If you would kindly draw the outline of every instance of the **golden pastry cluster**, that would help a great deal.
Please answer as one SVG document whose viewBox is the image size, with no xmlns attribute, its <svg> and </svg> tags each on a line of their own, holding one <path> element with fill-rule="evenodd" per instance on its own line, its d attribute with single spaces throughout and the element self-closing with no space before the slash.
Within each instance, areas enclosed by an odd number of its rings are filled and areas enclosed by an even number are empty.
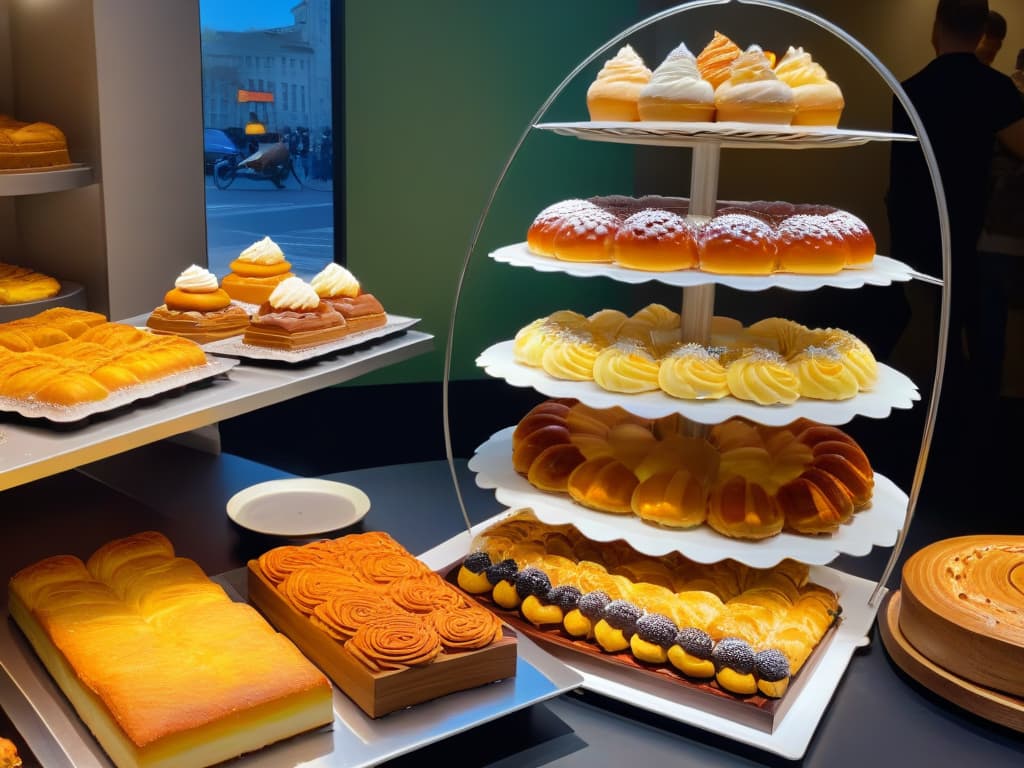
<svg viewBox="0 0 1024 768">
<path fill-rule="evenodd" d="M 517 363 L 539 369 L 557 380 L 592 381 L 606 391 L 628 394 L 660 391 L 672 397 L 687 400 L 712 400 L 728 396 L 762 405 L 791 404 L 799 399 L 846 400 L 877 384 L 878 365 L 868 346 L 851 333 L 836 328 L 810 329 L 799 323 L 781 318 L 768 318 L 746 327 L 729 318 L 714 318 L 711 346 L 681 342 L 681 315 L 659 304 L 650 304 L 629 317 L 617 310 L 602 310 L 587 317 L 567 309 L 533 321 L 515 334 L 512 353 Z"/>
<path fill-rule="evenodd" d="M 638 53 L 629 44 L 620 48 L 614 57 L 606 61 L 587 91 L 587 110 L 592 121 L 667 121 L 686 122 L 731 121 L 785 125 L 836 126 L 846 104 L 841 89 L 803 48 L 790 46 L 781 58 L 755 44 L 743 49 L 722 33 L 717 32 L 696 56 L 681 42 L 652 72 Z"/>
<path fill-rule="evenodd" d="M 641 271 L 662 272 L 697 270 L 715 274 L 764 276 L 779 273 L 818 275 L 835 274 L 845 269 L 868 267 L 873 261 L 877 244 L 868 226 L 852 213 L 829 206 L 771 201 L 738 202 L 720 201 L 713 217 L 690 217 L 688 198 L 650 195 L 638 198 L 615 195 L 559 201 L 542 210 L 527 229 L 527 246 L 531 253 L 567 262 L 605 264 Z"/>
<path fill-rule="evenodd" d="M 66 137 L 60 129 L 50 123 L 20 121 L 8 115 L 0 114 L 0 171 L 11 170 L 23 170 L 66 165 L 70 163 Z"/>
<path fill-rule="evenodd" d="M 128 325 L 108 322 L 102 314 L 65 308 L 54 308 L 33 316 L 0 324 L 0 397 L 58 406 L 72 406 L 104 400 L 116 391 L 151 382 L 207 364 L 207 359 L 202 349 L 194 342 L 181 338 L 155 335 Z"/>
<path fill-rule="evenodd" d="M 57 555 L 25 567 L 13 576 L 9 585 L 13 615 L 49 667 L 57 657 L 66 674 L 56 676 L 67 692 L 72 702 L 93 701 L 82 715 L 94 729 L 99 711 L 106 712 L 108 728 L 95 731 L 108 751 L 115 745 L 120 764 L 144 764 L 139 755 L 155 751 L 162 759 L 185 747 L 189 732 L 218 736 L 247 729 L 259 739 L 258 726 L 270 707 L 289 701 L 316 703 L 317 720 L 306 727 L 315 727 L 332 721 L 331 688 L 327 678 L 249 604 L 235 601 L 192 560 L 176 555 L 173 545 L 162 533 L 148 531 L 107 542 L 85 561 L 70 555 Z M 124 735 L 115 741 L 108 736 L 118 730 Z M 47 642 L 56 648 L 57 655 L 46 652 Z M 137 750 L 136 762 L 130 760 L 129 750 Z"/>
<path fill-rule="evenodd" d="M 800 419 L 784 427 L 765 427 L 737 417 L 712 427 L 706 439 L 686 436 L 678 415 L 655 420 L 639 418 L 620 408 L 597 410 L 572 400 L 548 400 L 534 407 L 519 423 L 512 434 L 512 467 L 539 490 L 568 494 L 576 503 L 603 512 L 635 515 L 648 522 L 672 528 L 691 528 L 705 524 L 726 537 L 762 540 L 787 530 L 798 534 L 832 534 L 870 504 L 874 485 L 873 469 L 859 445 L 842 430 Z"/>
<path fill-rule="evenodd" d="M 285 545 L 266 552 L 258 559 L 260 570 L 287 601 L 374 673 L 429 663 L 441 654 L 481 649 L 503 637 L 501 624 L 494 614 L 465 597 L 385 533 L 373 532 L 298 545 Z"/>
<path fill-rule="evenodd" d="M 60 290 L 60 283 L 55 278 L 35 271 L 29 268 L 0 262 L 0 305 L 8 305 L 40 300 L 55 296 Z"/>
<path fill-rule="evenodd" d="M 789 559 L 770 569 L 754 569 L 732 560 L 709 564 L 694 563 L 675 553 L 657 557 L 638 553 L 622 541 L 604 543 L 587 540 L 572 525 L 544 525 L 528 511 L 516 513 L 488 529 L 474 541 L 473 550 L 458 569 L 458 584 L 470 594 L 488 596 L 500 608 L 517 611 L 534 626 L 593 642 L 605 653 L 629 653 L 642 664 L 670 666 L 692 680 L 716 680 L 723 689 L 742 695 L 781 696 L 840 612 L 836 594 L 808 580 L 808 567 Z"/>
</svg>

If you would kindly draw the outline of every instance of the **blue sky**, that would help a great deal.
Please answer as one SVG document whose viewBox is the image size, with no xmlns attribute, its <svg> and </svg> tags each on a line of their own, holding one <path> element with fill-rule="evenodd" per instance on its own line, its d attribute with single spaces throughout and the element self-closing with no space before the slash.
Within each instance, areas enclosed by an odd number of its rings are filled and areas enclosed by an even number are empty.
<svg viewBox="0 0 1024 768">
<path fill-rule="evenodd" d="M 224 31 L 240 31 L 278 27 L 291 25 L 294 20 L 289 10 L 297 4 L 297 0 L 248 0 L 242 3 L 235 0 L 199 0 L 200 20 L 201 27 Z"/>
</svg>

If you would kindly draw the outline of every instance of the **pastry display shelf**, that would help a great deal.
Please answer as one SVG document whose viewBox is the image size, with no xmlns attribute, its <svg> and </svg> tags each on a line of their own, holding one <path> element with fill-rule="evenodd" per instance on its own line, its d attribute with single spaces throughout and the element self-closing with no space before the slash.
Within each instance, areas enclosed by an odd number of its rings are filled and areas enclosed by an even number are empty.
<svg viewBox="0 0 1024 768">
<path fill-rule="evenodd" d="M 574 398 L 591 407 L 601 409 L 619 406 L 642 418 L 657 418 L 677 414 L 700 424 L 717 424 L 737 415 L 768 426 L 783 426 L 799 418 L 807 418 L 820 423 L 836 426 L 847 423 L 857 416 L 885 418 L 895 409 L 909 409 L 921 398 L 918 389 L 908 377 L 888 366 L 880 363 L 878 381 L 873 388 L 848 399 L 831 401 L 800 398 L 791 404 L 763 405 L 729 396 L 715 400 L 687 400 L 672 397 L 659 390 L 632 394 L 624 394 L 605 390 L 592 381 L 573 381 L 554 378 L 542 370 L 519 363 L 514 358 L 514 340 L 505 340 L 492 345 L 479 355 L 476 363 L 493 377 L 502 379 L 512 386 L 531 388 L 548 397 L 559 398 Z"/>
<path fill-rule="evenodd" d="M 71 164 L 69 165 L 46 169 L 34 169 L 0 172 L 0 197 L 22 196 L 63 191 L 91 185 L 95 180 L 93 169 L 89 166 L 82 164 Z"/>
<path fill-rule="evenodd" d="M 855 514 L 852 520 L 832 535 L 801 535 L 785 532 L 759 541 L 730 538 L 719 534 L 706 525 L 686 530 L 668 528 L 647 523 L 638 517 L 598 511 L 576 504 L 568 494 L 542 492 L 512 468 L 512 426 L 496 433 L 479 447 L 468 464 L 479 487 L 494 490 L 496 499 L 509 508 L 530 508 L 541 522 L 553 525 L 572 524 L 589 539 L 603 542 L 623 540 L 642 553 L 653 556 L 677 552 L 694 561 L 710 564 L 725 559 L 733 559 L 755 568 L 769 568 L 788 558 L 812 565 L 826 565 L 840 555 L 865 556 L 876 546 L 892 547 L 905 519 L 908 497 L 891 480 L 877 473 L 870 507 Z"/>
<path fill-rule="evenodd" d="M 787 694 L 793 696 L 784 715 L 773 731 L 767 732 L 716 714 L 694 704 L 680 702 L 676 685 L 660 685 L 603 662 L 601 658 L 568 651 L 557 652 L 556 646 L 544 645 L 569 667 L 583 676 L 583 688 L 639 708 L 790 759 L 798 759 L 803 755 L 856 649 L 867 644 L 867 637 L 875 616 L 875 609 L 868 603 L 874 583 L 827 567 L 812 566 L 809 576 L 811 580 L 840 594 L 843 613 L 834 633 L 814 652 L 819 656 L 813 664 L 809 663 Z M 479 524 L 419 556 L 435 570 L 444 571 L 462 560 L 470 549 L 474 536 L 490 527 L 508 513 L 502 513 Z"/>
<path fill-rule="evenodd" d="M 48 298 L 14 304 L 0 304 L 0 323 L 31 316 L 55 307 L 65 307 L 86 310 L 87 306 L 86 296 L 84 286 L 75 282 L 61 280 L 58 293 Z"/>
<path fill-rule="evenodd" d="M 75 427 L 54 428 L 50 425 L 24 420 L 0 420 L 0 491 L 107 457 L 162 439 L 180 434 L 337 384 L 429 351 L 433 345 L 433 336 L 410 329 L 399 335 L 373 341 L 364 346 L 302 366 L 286 367 L 243 364 L 232 368 L 227 376 L 213 379 L 203 386 L 132 404 L 122 412 L 116 412 Z M 145 317 L 124 321 L 136 325 L 144 323 Z"/>
<path fill-rule="evenodd" d="M 885 256 L 877 255 L 869 268 L 849 269 L 829 275 L 806 275 L 783 273 L 762 276 L 752 275 L 723 275 L 693 270 L 658 272 L 628 269 L 609 263 L 569 262 L 538 255 L 530 251 L 526 242 L 500 247 L 488 255 L 496 262 L 543 272 L 565 273 L 574 277 L 604 277 L 628 284 L 655 282 L 682 288 L 710 285 L 721 285 L 744 291 L 760 291 L 777 288 L 801 292 L 816 290 L 825 287 L 856 289 L 866 285 L 883 286 L 917 279 L 932 283 L 939 282 L 936 278 L 919 273 L 903 263 Z"/>
</svg>

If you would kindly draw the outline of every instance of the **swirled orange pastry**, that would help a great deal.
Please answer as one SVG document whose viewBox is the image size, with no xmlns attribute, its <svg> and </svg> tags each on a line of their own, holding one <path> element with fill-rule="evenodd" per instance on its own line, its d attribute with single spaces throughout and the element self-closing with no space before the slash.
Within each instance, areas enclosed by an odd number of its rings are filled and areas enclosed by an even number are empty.
<svg viewBox="0 0 1024 768">
<path fill-rule="evenodd" d="M 586 98 L 590 119 L 594 121 L 639 121 L 638 102 L 640 91 L 649 81 L 652 74 L 641 58 L 631 46 L 627 44 L 620 49 L 613 58 L 606 61 L 593 83 L 589 86 Z"/>
<path fill-rule="evenodd" d="M 466 601 L 460 593 L 442 580 L 437 579 L 432 572 L 424 576 L 412 576 L 395 580 L 388 587 L 389 597 L 398 605 L 411 613 L 430 613 L 441 607 L 458 608 L 466 605 Z"/>
<path fill-rule="evenodd" d="M 431 620 L 445 650 L 451 652 L 475 650 L 488 646 L 502 636 L 502 625 L 497 616 L 482 607 L 464 602 L 462 606 L 441 608 L 433 612 Z"/>
<path fill-rule="evenodd" d="M 414 614 L 397 614 L 376 619 L 362 626 L 350 640 L 345 643 L 345 649 L 374 672 L 399 669 L 429 663 L 442 652 L 441 638 L 435 629 L 431 620 Z"/>
<path fill-rule="evenodd" d="M 262 572 L 275 586 L 283 582 L 288 575 L 297 570 L 306 566 L 322 563 L 334 563 L 334 558 L 331 553 L 331 548 L 327 542 L 312 542 L 303 546 L 293 545 L 285 545 L 274 548 L 265 552 L 259 556 L 258 561 Z"/>
<path fill-rule="evenodd" d="M 376 619 L 404 613 L 385 592 L 356 586 L 346 586 L 336 590 L 333 596 L 316 606 L 311 617 L 320 627 L 334 638 L 340 640 L 346 640 L 352 637 L 362 626 Z"/>
<path fill-rule="evenodd" d="M 361 581 L 344 568 L 320 564 L 302 567 L 290 573 L 277 587 L 293 606 L 307 615 L 312 614 L 317 606 L 331 598 L 340 589 L 348 587 L 357 588 L 361 586 L 365 587 Z"/>
<path fill-rule="evenodd" d="M 371 583 L 387 584 L 405 578 L 421 576 L 430 573 L 429 569 L 418 560 L 403 552 L 374 551 L 370 550 L 363 552 L 356 552 L 351 555 L 352 568 L 361 576 Z"/>
<path fill-rule="evenodd" d="M 728 78 L 730 65 L 743 51 L 730 39 L 716 30 L 712 38 L 697 56 L 696 61 L 700 76 L 716 89 Z"/>
</svg>

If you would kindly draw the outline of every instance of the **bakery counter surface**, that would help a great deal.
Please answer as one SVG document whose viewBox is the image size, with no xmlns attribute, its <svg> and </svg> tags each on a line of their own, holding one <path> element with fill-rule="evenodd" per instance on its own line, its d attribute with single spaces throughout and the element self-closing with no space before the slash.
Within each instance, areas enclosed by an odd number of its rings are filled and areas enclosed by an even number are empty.
<svg viewBox="0 0 1024 768">
<path fill-rule="evenodd" d="M 355 378 L 367 373 L 429 351 L 433 345 L 433 336 L 418 331 L 410 330 L 391 337 L 375 340 L 332 355 L 302 364 L 289 366 L 244 364 L 234 368 L 227 374 L 156 397 L 136 401 L 122 407 L 69 425 L 21 418 L 16 414 L 0 414 L 0 491 L 169 437 L 180 434 Z"/>
<path fill-rule="evenodd" d="M 0 574 L 5 578 L 21 566 L 58 550 L 86 554 L 102 541 L 149 527 L 165 531 L 183 554 L 194 558 L 211 574 L 235 568 L 280 541 L 235 527 L 223 510 L 228 497 L 250 484 L 283 476 L 280 472 L 236 457 L 199 453 L 165 441 L 84 467 L 82 472 L 65 473 L 1 494 L 4 529 L 0 547 Z M 392 768 L 428 764 L 471 766 L 553 766 L 575 768 L 634 763 L 713 766 L 790 765 L 790 761 L 595 694 L 574 692 L 521 710 L 390 761 Z M 870 646 L 855 654 L 800 764 L 810 766 L 956 765 L 1019 766 L 1024 760 L 1024 737 L 971 716 L 917 686 L 891 663 L 873 628 Z M 344 472 L 326 476 L 364 489 L 372 500 L 369 515 L 349 530 L 386 530 L 413 552 L 423 552 L 463 531 L 447 464 L 439 461 Z M 475 523 L 501 510 L 491 494 L 475 487 L 470 474 L 460 465 L 462 491 Z M 926 524 L 912 528 L 905 552 L 911 553 L 936 538 L 963 532 L 940 530 L 939 516 L 920 510 Z M 885 551 L 862 558 L 841 557 L 834 565 L 867 578 L 880 574 Z M 19 706 L 8 688 L 0 687 L 4 710 Z"/>
</svg>

